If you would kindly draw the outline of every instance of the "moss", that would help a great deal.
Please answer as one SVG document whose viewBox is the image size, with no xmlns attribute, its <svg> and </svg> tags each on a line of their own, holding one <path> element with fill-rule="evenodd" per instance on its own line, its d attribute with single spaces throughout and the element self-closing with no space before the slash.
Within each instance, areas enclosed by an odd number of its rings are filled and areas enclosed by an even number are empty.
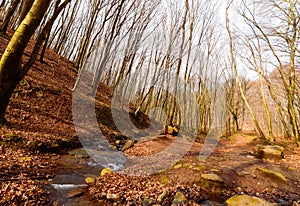
<svg viewBox="0 0 300 206">
<path fill-rule="evenodd" d="M 229 206 L 237 206 L 244 205 L 253 206 L 262 205 L 267 206 L 272 205 L 272 204 L 266 201 L 256 197 L 252 197 L 247 195 L 238 195 L 230 198 L 226 201 L 226 205 Z"/>
<path fill-rule="evenodd" d="M 278 172 L 273 171 L 263 168 L 258 168 L 255 170 L 261 173 L 265 176 L 277 181 L 283 182 L 287 182 L 287 180 L 285 176 Z"/>
</svg>

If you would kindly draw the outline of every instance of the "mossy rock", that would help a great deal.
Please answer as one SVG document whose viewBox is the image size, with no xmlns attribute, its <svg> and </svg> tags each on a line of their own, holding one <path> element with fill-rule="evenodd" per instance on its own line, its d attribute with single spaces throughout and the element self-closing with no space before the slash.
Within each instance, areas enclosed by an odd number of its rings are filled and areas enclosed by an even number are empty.
<svg viewBox="0 0 300 206">
<path fill-rule="evenodd" d="M 96 179 L 92 177 L 87 177 L 86 176 L 85 181 L 87 184 L 91 184 L 95 182 Z"/>
<path fill-rule="evenodd" d="M 177 192 L 174 197 L 173 202 L 172 200 L 172 204 L 176 205 L 183 204 L 187 204 L 188 201 L 184 194 L 180 192 Z"/>
<path fill-rule="evenodd" d="M 109 174 L 113 172 L 110 168 L 105 168 L 101 170 L 100 176 L 102 177 L 106 175 L 107 174 Z"/>
<path fill-rule="evenodd" d="M 217 175 L 212 173 L 213 174 L 203 174 L 201 175 L 201 179 L 202 179 L 214 182 L 224 183 L 224 181 L 221 177 Z"/>
<path fill-rule="evenodd" d="M 89 156 L 89 155 L 86 150 L 82 148 L 77 148 L 79 149 L 74 149 L 69 151 L 68 154 L 70 155 L 74 155 L 75 157 L 84 158 L 88 158 Z"/>
<path fill-rule="evenodd" d="M 230 198 L 225 202 L 226 206 L 239 206 L 243 205 L 252 206 L 270 206 L 274 204 L 268 202 L 264 200 L 259 198 L 246 195 L 238 195 Z"/>
<path fill-rule="evenodd" d="M 173 166 L 174 169 L 178 169 L 182 167 L 182 164 L 180 163 L 177 164 Z"/>
<path fill-rule="evenodd" d="M 209 190 L 210 192 L 217 193 L 221 192 L 221 190 L 224 186 L 225 184 L 223 179 L 219 176 L 215 174 L 203 174 L 201 175 L 200 184 L 205 190 Z"/>
<path fill-rule="evenodd" d="M 166 175 L 162 175 L 160 179 L 160 185 L 168 185 L 170 183 L 168 177 Z"/>
<path fill-rule="evenodd" d="M 205 169 L 205 165 L 199 165 L 195 167 L 194 166 L 193 170 L 200 171 L 206 170 Z"/>
<path fill-rule="evenodd" d="M 128 140 L 122 148 L 121 150 L 124 152 L 126 150 L 134 146 L 134 141 L 132 140 Z"/>
<path fill-rule="evenodd" d="M 257 145 L 255 149 L 255 155 L 257 158 L 264 159 L 280 159 L 284 158 L 284 148 L 280 146 L 276 145 Z"/>
<path fill-rule="evenodd" d="M 282 174 L 281 173 L 270 170 L 263 168 L 258 168 L 255 170 L 261 173 L 265 176 L 268 177 L 273 180 L 286 183 L 287 181 L 286 177 Z"/>
</svg>

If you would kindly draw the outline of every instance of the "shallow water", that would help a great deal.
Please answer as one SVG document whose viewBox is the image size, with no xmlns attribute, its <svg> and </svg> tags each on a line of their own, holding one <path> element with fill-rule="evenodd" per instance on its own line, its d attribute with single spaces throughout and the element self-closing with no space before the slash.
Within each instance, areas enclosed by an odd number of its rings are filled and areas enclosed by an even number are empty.
<svg viewBox="0 0 300 206">
<path fill-rule="evenodd" d="M 94 202 L 87 197 L 87 186 L 88 186 L 85 182 L 85 177 L 91 177 L 95 178 L 99 176 L 102 167 L 88 157 L 74 154 L 70 155 L 65 155 L 59 156 L 55 158 L 54 163 L 57 167 L 55 169 L 55 175 L 53 179 L 49 179 L 44 185 L 44 187 L 49 193 L 49 197 L 50 201 L 49 205 L 64 206 L 74 206 L 78 205 L 83 206 L 97 205 L 101 205 L 100 203 Z"/>
</svg>

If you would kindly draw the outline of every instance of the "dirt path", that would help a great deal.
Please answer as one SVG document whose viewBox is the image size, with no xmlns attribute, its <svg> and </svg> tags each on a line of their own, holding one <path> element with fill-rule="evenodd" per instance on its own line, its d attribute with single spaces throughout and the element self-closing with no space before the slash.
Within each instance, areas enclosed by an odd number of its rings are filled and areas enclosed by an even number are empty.
<svg viewBox="0 0 300 206">
<path fill-rule="evenodd" d="M 154 175 L 142 177 L 130 177 L 120 174 L 111 174 L 110 176 L 100 179 L 90 190 L 91 195 L 101 200 L 104 197 L 98 194 L 102 191 L 97 190 L 100 186 L 106 188 L 102 192 L 112 189 L 116 194 L 123 195 L 124 190 L 130 192 L 126 188 L 131 188 L 134 192 L 137 182 L 153 182 L 152 188 L 157 188 L 153 191 L 142 185 L 139 191 L 146 194 L 152 192 L 154 196 L 159 196 L 164 189 L 169 191 L 165 201 L 171 203 L 173 197 L 177 191 L 182 191 L 193 204 L 209 201 L 214 201 L 214 204 L 222 204 L 228 198 L 234 195 L 241 194 L 246 194 L 258 197 L 280 205 L 296 205 L 300 203 L 300 171 L 299 148 L 289 149 L 285 152 L 285 159 L 279 160 L 263 160 L 255 158 L 253 153 L 255 146 L 260 143 L 255 135 L 239 133 L 228 138 L 222 138 L 212 155 L 203 161 L 199 160 L 198 155 L 200 150 L 203 145 L 200 141 L 196 141 L 189 152 L 178 162 Z M 125 152 L 129 155 L 145 156 L 162 151 L 171 144 L 175 137 L 168 136 L 165 138 L 157 138 L 150 140 L 140 142 Z M 201 174 L 216 174 L 224 180 L 225 185 L 219 188 L 205 188 L 200 184 Z M 267 169 L 271 171 L 278 172 L 286 177 L 287 182 L 282 182 L 273 177 L 269 177 L 259 172 L 261 169 Z M 115 187 L 116 182 L 126 182 L 126 187 Z M 141 203 L 145 196 L 136 194 L 136 198 L 140 198 Z M 136 168 L 128 168 L 124 171 L 131 171 L 136 171 Z M 127 196 L 127 199 L 121 201 L 130 202 L 131 198 Z M 157 163 L 164 164 L 164 161 Z"/>
</svg>

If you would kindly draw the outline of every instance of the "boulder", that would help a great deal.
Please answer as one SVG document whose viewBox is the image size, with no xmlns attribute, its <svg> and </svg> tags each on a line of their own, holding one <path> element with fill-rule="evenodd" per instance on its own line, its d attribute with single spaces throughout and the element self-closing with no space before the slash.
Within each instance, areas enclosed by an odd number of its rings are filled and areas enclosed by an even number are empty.
<svg viewBox="0 0 300 206">
<path fill-rule="evenodd" d="M 280 159 L 284 158 L 284 148 L 280 146 L 276 145 L 257 145 L 255 149 L 255 156 L 258 158 L 263 159 Z"/>
<path fill-rule="evenodd" d="M 176 205 L 181 204 L 187 204 L 188 201 L 184 194 L 180 192 L 177 192 L 173 200 L 172 204 Z"/>
<path fill-rule="evenodd" d="M 269 206 L 273 205 L 273 204 L 266 201 L 257 197 L 254 197 L 246 195 L 236 195 L 238 196 L 234 196 L 228 199 L 225 203 L 228 206 L 239 206 L 244 205 L 253 206 L 257 206 L 261 205 L 265 206 Z"/>
</svg>

